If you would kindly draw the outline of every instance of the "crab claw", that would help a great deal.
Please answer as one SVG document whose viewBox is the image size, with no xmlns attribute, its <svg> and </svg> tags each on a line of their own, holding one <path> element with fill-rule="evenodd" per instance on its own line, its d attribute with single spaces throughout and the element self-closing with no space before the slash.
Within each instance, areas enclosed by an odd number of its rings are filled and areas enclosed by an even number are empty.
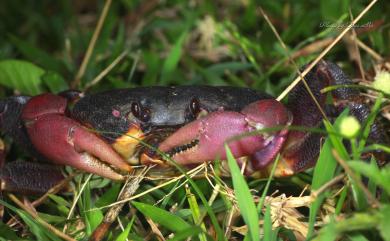
<svg viewBox="0 0 390 241">
<path fill-rule="evenodd" d="M 66 102 L 64 98 L 55 95 L 45 94 L 32 98 L 26 105 L 22 114 L 22 118 L 24 122 L 31 141 L 36 149 L 46 157 L 54 162 L 58 164 L 67 165 L 92 173 L 115 180 L 122 180 L 124 177 L 105 164 L 106 163 L 127 172 L 132 169 L 108 144 L 75 121 L 61 114 L 65 109 Z M 36 103 L 46 103 L 45 108 Z"/>
<path fill-rule="evenodd" d="M 254 154 L 255 160 L 253 162 L 258 166 L 256 163 L 260 162 L 263 164 L 270 163 L 280 149 L 287 133 L 287 130 L 272 132 L 263 132 L 252 135 L 248 135 L 241 138 L 233 138 L 249 132 L 277 126 L 289 125 L 292 121 L 289 113 L 280 102 L 270 99 L 256 101 L 243 109 L 241 113 L 229 111 L 224 111 L 214 112 L 204 117 L 190 123 L 184 126 L 170 136 L 160 144 L 159 149 L 165 152 L 169 155 L 177 162 L 181 164 L 188 164 L 197 163 L 214 160 L 217 158 L 226 159 L 226 154 L 224 148 L 224 143 L 227 143 L 233 154 L 236 158 L 244 156 L 250 156 Z"/>
</svg>

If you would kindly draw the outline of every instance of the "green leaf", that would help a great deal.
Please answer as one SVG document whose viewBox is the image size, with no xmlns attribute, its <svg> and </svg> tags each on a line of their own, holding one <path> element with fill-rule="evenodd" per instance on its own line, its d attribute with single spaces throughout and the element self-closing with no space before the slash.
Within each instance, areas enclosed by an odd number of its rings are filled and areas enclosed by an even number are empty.
<svg viewBox="0 0 390 241">
<path fill-rule="evenodd" d="M 338 234 L 335 227 L 335 223 L 333 219 L 323 228 L 322 228 L 320 233 L 316 239 L 314 240 L 319 241 L 331 241 L 336 239 Z"/>
<path fill-rule="evenodd" d="M 390 218 L 389 220 L 390 214 L 390 206 L 388 205 L 384 205 L 381 209 L 380 213 L 381 215 L 381 219 L 378 228 L 382 237 L 385 241 L 390 241 Z"/>
<path fill-rule="evenodd" d="M 177 232 L 191 227 L 192 226 L 179 217 L 169 212 L 159 208 L 152 205 L 147 204 L 133 201 L 132 204 L 143 214 L 151 219 L 155 222 L 163 226 L 172 231 Z"/>
<path fill-rule="evenodd" d="M 0 221 L 0 230 L 1 238 L 6 238 L 3 240 L 20 240 L 20 239 L 16 234 L 14 230 L 13 230 L 7 225 Z"/>
<path fill-rule="evenodd" d="M 121 183 L 113 183 L 111 188 L 107 190 L 104 194 L 100 196 L 100 198 L 96 201 L 95 206 L 98 207 L 102 207 L 106 205 L 108 205 L 116 201 L 119 193 L 121 189 Z"/>
<path fill-rule="evenodd" d="M 127 225 L 125 229 L 116 239 L 116 241 L 126 241 L 129 234 L 132 226 L 135 219 L 135 216 L 133 216 L 133 217 L 129 223 Z"/>
<path fill-rule="evenodd" d="M 89 183 L 85 183 L 85 187 L 82 191 L 82 193 L 81 197 L 78 201 L 78 205 L 80 210 L 80 212 L 84 220 L 86 228 L 85 229 L 87 235 L 91 235 L 95 228 L 100 224 L 103 219 L 103 214 L 101 210 L 100 209 L 96 209 L 94 203 L 91 198 L 91 193 L 90 180 L 88 177 L 87 182 Z"/>
<path fill-rule="evenodd" d="M 7 203 L 1 200 L 0 199 L 0 204 L 1 204 L 18 214 L 18 215 L 26 224 L 29 228 L 32 233 L 36 236 L 38 240 L 43 241 L 58 241 L 62 240 L 48 230 L 38 222 L 26 212 L 22 210 L 18 209 Z"/>
<path fill-rule="evenodd" d="M 69 211 L 71 204 L 66 200 L 62 197 L 53 194 L 49 194 L 49 198 L 53 200 L 54 201 L 56 205 L 55 206 L 58 210 L 60 212 L 64 215 L 66 215 L 70 212 Z"/>
<path fill-rule="evenodd" d="M 66 221 L 66 217 L 64 216 L 53 215 L 45 213 L 39 212 L 39 216 L 45 221 L 48 223 L 52 224 L 56 224 L 65 222 Z"/>
<path fill-rule="evenodd" d="M 259 219 L 257 209 L 250 191 L 245 179 L 241 173 L 237 163 L 231 151 L 227 145 L 225 145 L 226 154 L 228 163 L 232 177 L 234 190 L 241 213 L 242 216 L 245 222 L 248 227 L 248 233 L 250 236 L 252 241 L 259 241 Z"/>
<path fill-rule="evenodd" d="M 206 69 L 208 70 L 206 71 L 212 72 L 217 75 L 220 76 L 224 75 L 227 72 L 225 71 L 229 71 L 233 73 L 240 71 L 249 69 L 253 67 L 253 65 L 248 63 L 236 62 L 226 62 L 222 63 L 219 63 L 212 65 Z"/>
<path fill-rule="evenodd" d="M 352 234 L 347 237 L 352 241 L 368 241 L 368 240 L 363 234 L 357 233 L 356 234 Z"/>
<path fill-rule="evenodd" d="M 194 226 L 183 230 L 176 233 L 172 239 L 169 239 L 169 241 L 174 241 L 185 240 L 189 240 L 187 239 L 196 236 L 194 235 L 202 234 L 202 230 L 200 227 Z M 207 234 L 203 233 L 204 234 L 206 235 Z M 211 240 L 210 238 L 209 240 Z"/>
<path fill-rule="evenodd" d="M 52 70 L 54 71 L 61 72 L 65 69 L 65 65 L 61 61 L 56 59 L 51 55 L 28 42 L 16 37 L 17 36 L 10 35 L 9 37 L 10 41 L 14 44 L 23 55 L 31 61 L 33 61 L 38 64 L 42 66 L 46 69 Z"/>
<path fill-rule="evenodd" d="M 389 194 L 390 194 L 390 166 L 387 166 L 381 169 L 380 170 L 376 164 L 377 163 L 370 163 L 370 164 L 360 161 L 349 161 L 348 164 L 353 170 L 369 178 L 376 184 L 380 186 Z"/>
<path fill-rule="evenodd" d="M 196 199 L 195 195 L 191 193 L 191 189 L 186 187 L 186 190 L 187 198 L 190 208 L 194 222 L 196 225 L 200 224 L 200 225 L 204 231 L 206 231 L 206 227 L 204 223 L 202 222 L 201 224 L 202 219 L 201 219 L 202 217 L 199 206 Z M 199 236 L 199 240 L 202 241 L 206 241 L 207 239 L 205 235 L 204 234 L 200 234 Z"/>
<path fill-rule="evenodd" d="M 19 91 L 23 94 L 32 95 L 37 95 L 43 92 L 42 83 L 41 78 L 45 71 L 39 67 L 31 63 L 26 61 L 16 60 L 11 59 L 7 60 L 0 61 L 0 84 L 10 88 L 15 89 Z"/>
<path fill-rule="evenodd" d="M 334 157 L 332 153 L 332 148 L 337 148 L 335 149 L 347 152 L 342 144 L 342 138 L 331 134 L 326 140 L 322 148 L 314 170 L 313 178 L 312 183 L 312 189 L 315 190 L 319 189 L 320 187 L 333 178 L 337 166 L 337 162 Z M 310 205 L 309 223 L 309 227 L 308 238 L 312 235 L 314 228 L 314 224 L 316 220 L 316 216 L 319 209 L 326 195 L 322 194 Z M 338 117 L 334 124 L 336 127 L 340 125 L 341 119 L 345 117 L 348 113 L 347 109 Z M 325 126 L 328 132 L 332 132 L 335 128 L 329 123 L 325 121 Z"/>
<path fill-rule="evenodd" d="M 47 85 L 50 91 L 50 92 L 57 93 L 69 89 L 69 85 L 66 82 L 63 77 L 56 72 L 52 71 L 47 71 L 42 77 L 43 82 Z"/>
<path fill-rule="evenodd" d="M 271 210 L 270 205 L 266 205 L 266 211 L 264 217 L 264 226 L 263 228 L 264 232 L 264 236 L 263 241 L 271 241 L 272 239 L 272 227 Z"/>
<path fill-rule="evenodd" d="M 329 24 L 337 24 L 335 21 L 343 14 L 348 13 L 348 10 L 350 5 L 349 0 L 321 0 L 320 3 L 320 7 L 322 15 L 322 18 L 329 21 Z M 334 26 L 337 27 L 337 25 Z"/>
</svg>

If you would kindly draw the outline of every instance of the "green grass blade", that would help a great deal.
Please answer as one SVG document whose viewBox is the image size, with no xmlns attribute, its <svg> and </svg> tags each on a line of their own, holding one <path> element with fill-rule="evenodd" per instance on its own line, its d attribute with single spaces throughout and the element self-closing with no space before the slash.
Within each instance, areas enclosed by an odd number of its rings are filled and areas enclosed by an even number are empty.
<svg viewBox="0 0 390 241">
<path fill-rule="evenodd" d="M 196 225 L 200 225 L 202 229 L 202 230 L 206 232 L 206 228 L 204 223 L 203 222 L 201 223 L 201 214 L 198 203 L 197 203 L 195 195 L 191 193 L 191 191 L 187 186 L 186 189 L 187 198 L 191 211 L 194 222 Z M 199 240 L 202 241 L 207 241 L 207 239 L 204 233 L 200 233 L 202 234 L 199 234 Z"/>
<path fill-rule="evenodd" d="M 3 238 L 5 240 L 19 240 L 22 239 L 18 237 L 14 230 L 12 230 L 9 226 L 5 224 L 1 221 L 0 222 L 0 232 L 1 236 L 0 238 Z"/>
<path fill-rule="evenodd" d="M 334 172 L 337 166 L 337 162 L 334 158 L 331 152 L 332 147 L 330 139 L 326 139 L 315 167 L 314 172 L 312 183 L 312 189 L 315 190 L 319 189 L 320 187 L 328 181 L 334 176 Z M 307 238 L 311 236 L 314 230 L 314 224 L 316 220 L 317 213 L 326 195 L 322 194 L 317 197 L 317 199 L 310 205 L 309 224 L 309 229 Z"/>
<path fill-rule="evenodd" d="M 369 115 L 365 121 L 364 126 L 364 127 L 361 138 L 359 142 L 358 151 L 361 152 L 364 148 L 366 144 L 368 137 L 370 133 L 371 127 L 375 121 L 375 119 L 377 115 L 379 112 L 382 101 L 382 95 L 380 94 L 378 98 L 376 100 L 374 106 L 373 106 Z"/>
<path fill-rule="evenodd" d="M 136 208 L 143 214 L 151 219 L 155 222 L 161 225 L 174 232 L 183 231 L 181 230 L 187 229 L 192 227 L 192 226 L 181 218 L 163 209 L 161 209 L 152 205 L 147 204 L 133 201 L 132 203 L 134 206 Z"/>
<path fill-rule="evenodd" d="M 180 60 L 182 53 L 182 47 L 185 39 L 188 33 L 187 31 L 184 31 L 177 40 L 174 45 L 164 62 L 162 69 L 161 76 L 161 82 L 165 84 L 169 81 Z"/>
<path fill-rule="evenodd" d="M 23 220 L 30 229 L 31 232 L 35 235 L 38 240 L 43 241 L 60 241 L 61 239 L 48 230 L 27 213 L 24 211 L 14 207 L 11 205 L 7 203 L 2 200 L 0 200 L 0 204 L 8 208 L 14 212 L 18 214 L 19 217 L 23 219 Z"/>
<path fill-rule="evenodd" d="M 126 241 L 128 236 L 129 236 L 129 234 L 135 219 L 135 216 L 133 216 L 133 217 L 121 234 L 116 238 L 116 241 Z"/>
<path fill-rule="evenodd" d="M 168 241 L 172 241 L 187 240 L 192 237 L 202 234 L 202 231 L 203 232 L 201 228 L 196 226 L 194 226 L 183 230 L 176 233 L 174 237 L 168 240 Z M 206 235 L 204 232 L 203 234 Z"/>
<path fill-rule="evenodd" d="M 227 159 L 231 174 L 236 198 L 243 218 L 245 222 L 248 227 L 248 233 L 250 236 L 252 241 L 259 241 L 259 219 L 257 210 L 248 186 L 245 179 L 241 173 L 237 163 L 230 150 L 226 144 L 225 146 L 227 157 Z"/>
<path fill-rule="evenodd" d="M 280 159 L 280 155 L 278 155 L 275 160 L 273 164 L 271 172 L 269 177 L 268 178 L 266 185 L 264 188 L 263 192 L 257 207 L 258 213 L 260 213 L 264 203 L 266 195 L 268 191 L 273 177 L 277 166 Z"/>
<path fill-rule="evenodd" d="M 264 236 L 263 241 L 271 241 L 272 239 L 272 227 L 271 210 L 270 205 L 266 205 L 266 211 L 264 217 L 264 226 L 263 224 Z"/>
</svg>

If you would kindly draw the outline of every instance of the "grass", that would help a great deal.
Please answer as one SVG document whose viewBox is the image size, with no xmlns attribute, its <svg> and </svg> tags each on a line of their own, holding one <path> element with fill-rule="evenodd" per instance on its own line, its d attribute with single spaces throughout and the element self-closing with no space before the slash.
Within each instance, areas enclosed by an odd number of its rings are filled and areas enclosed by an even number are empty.
<svg viewBox="0 0 390 241">
<path fill-rule="evenodd" d="M 244 178 L 234 158 L 228 153 L 227 163 L 232 173 L 231 179 L 220 176 L 227 164 L 217 162 L 209 169 L 202 165 L 177 177 L 167 176 L 157 179 L 144 178 L 134 194 L 125 201 L 123 209 L 115 219 L 106 236 L 108 240 L 269 240 L 390 240 L 389 206 L 390 166 L 379 167 L 374 157 L 371 162 L 362 161 L 365 151 L 380 150 L 389 153 L 390 147 L 382 143 L 367 143 L 370 127 L 375 118 L 381 119 L 385 127 L 389 126 L 389 110 L 388 93 L 372 91 L 372 82 L 378 69 L 390 71 L 389 54 L 389 5 L 384 1 L 374 1 L 372 8 L 363 11 L 370 2 L 354 0 L 324 0 L 316 2 L 298 1 L 291 2 L 225 1 L 112 1 L 80 2 L 39 0 L 35 1 L 3 1 L 0 13 L 0 96 L 5 97 L 17 94 L 34 95 L 48 91 L 56 93 L 72 87 L 94 93 L 110 89 L 157 85 L 221 85 L 244 86 L 264 91 L 287 102 L 286 96 L 297 72 L 297 68 L 326 54 L 325 58 L 335 62 L 357 81 L 366 101 L 372 107 L 367 119 L 354 138 L 344 137 L 339 125 L 348 114 L 346 109 L 333 124 L 325 121 L 323 131 L 327 132 L 316 167 L 288 178 Z M 38 206 L 31 205 L 37 196 L 24 197 L 3 193 L 0 212 L 0 240 L 87 240 L 116 201 L 124 185 L 86 174 L 78 174 L 66 167 L 65 172 L 75 174 L 68 192 L 50 194 L 46 200 Z M 12 145 L 7 151 L 7 160 L 29 159 L 22 150 Z M 352 20 L 358 21 L 342 38 L 342 32 Z M 178 166 L 178 173 L 183 172 Z"/>
</svg>

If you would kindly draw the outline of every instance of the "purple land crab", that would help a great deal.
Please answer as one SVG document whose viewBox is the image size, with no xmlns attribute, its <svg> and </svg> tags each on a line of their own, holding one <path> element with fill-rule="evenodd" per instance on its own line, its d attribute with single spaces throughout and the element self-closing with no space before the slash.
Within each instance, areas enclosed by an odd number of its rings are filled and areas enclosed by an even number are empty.
<svg viewBox="0 0 390 241">
<path fill-rule="evenodd" d="M 313 166 L 319 154 L 322 135 L 314 133 L 301 131 L 288 131 L 288 126 L 320 127 L 323 117 L 303 84 L 299 84 L 289 94 L 287 107 L 270 96 L 251 89 L 236 87 L 188 86 L 164 87 L 141 87 L 129 89 L 120 89 L 84 96 L 78 91 L 67 91 L 56 95 L 48 93 L 33 97 L 23 96 L 11 97 L 0 102 L 0 127 L 5 135 L 12 137 L 14 141 L 39 159 L 51 161 L 56 164 L 67 165 L 114 180 L 121 180 L 137 165 L 157 164 L 162 167 L 170 166 L 167 156 L 182 165 L 191 165 L 226 158 L 224 143 L 229 140 L 228 144 L 234 156 L 242 163 L 244 159 L 249 160 L 246 166 L 246 175 L 252 175 L 266 170 L 278 153 L 282 155 L 276 174 L 278 176 L 290 175 Z M 358 92 L 354 89 L 341 88 L 331 92 L 335 105 L 326 105 L 327 96 L 319 91 L 325 87 L 334 84 L 351 84 L 350 80 L 337 65 L 330 62 L 321 61 L 304 77 L 317 100 L 331 117 L 346 107 L 350 107 L 350 112 L 363 122 L 370 110 L 361 100 Z M 46 165 L 26 164 L 19 162 L 11 162 L 3 165 L 0 175 L 2 181 L 1 188 L 6 190 L 44 191 L 63 177 L 61 172 Z M 382 131 L 374 124 L 371 135 L 375 139 L 381 140 Z M 259 131 L 255 134 L 233 139 L 232 137 L 254 131 Z M 157 148 L 167 155 L 162 155 L 149 146 Z M 273 131 L 260 131 L 273 128 Z"/>
</svg>

